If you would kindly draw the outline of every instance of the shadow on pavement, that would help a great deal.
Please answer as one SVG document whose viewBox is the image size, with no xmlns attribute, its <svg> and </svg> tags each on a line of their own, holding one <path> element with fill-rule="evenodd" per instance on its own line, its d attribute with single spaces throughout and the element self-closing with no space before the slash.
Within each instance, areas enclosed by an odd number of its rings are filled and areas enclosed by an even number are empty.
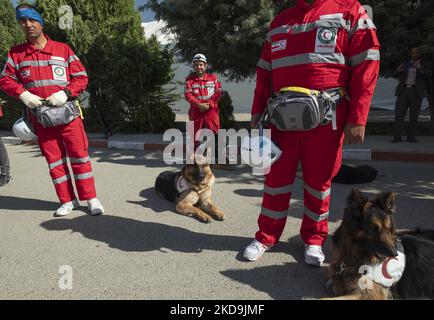
<svg viewBox="0 0 434 320">
<path fill-rule="evenodd" d="M 265 253 L 261 259 L 267 259 L 267 254 L 274 252 L 279 248 L 294 259 L 296 262 L 287 262 L 282 265 L 268 266 L 263 266 L 248 270 L 242 270 L 238 269 L 222 271 L 221 274 L 233 280 L 250 286 L 256 290 L 267 293 L 273 299 L 281 300 L 288 299 L 319 298 L 327 296 L 324 287 L 326 280 L 326 267 L 319 268 L 310 266 L 304 263 L 304 246 L 298 235 L 288 240 L 288 242 L 282 242 L 277 246 Z"/>
<path fill-rule="evenodd" d="M 162 152 L 158 151 L 146 151 L 124 150 L 119 150 L 106 149 L 102 150 L 91 150 L 91 157 L 96 159 L 97 162 L 104 163 L 109 163 L 123 165 L 138 166 L 142 166 L 146 168 L 162 168 L 166 169 L 168 166 L 163 160 L 163 156 Z M 173 165 L 173 167 L 177 167 L 181 168 L 183 165 Z"/>
<path fill-rule="evenodd" d="M 157 213 L 160 213 L 168 211 L 175 211 L 175 204 L 170 202 L 167 200 L 161 198 L 156 194 L 155 189 L 154 187 L 150 187 L 152 188 L 145 189 L 140 192 L 140 196 L 146 199 L 143 201 L 127 201 L 127 203 L 129 203 L 139 205 L 152 210 Z"/>
<path fill-rule="evenodd" d="M 279 300 L 286 300 L 284 299 L 296 300 L 306 298 L 318 298 L 325 297 L 326 293 L 324 287 L 326 280 L 325 272 L 324 268 L 319 268 L 311 267 L 302 263 L 297 262 L 295 263 L 286 263 L 282 265 L 260 267 L 249 270 L 232 270 L 222 271 L 221 274 L 233 280 L 250 286 L 256 290 L 267 293 L 272 299 Z"/>
<path fill-rule="evenodd" d="M 205 250 L 222 251 L 232 251 L 237 253 L 237 261 L 240 257 L 243 249 L 250 243 L 251 238 L 235 236 L 198 233 L 184 228 L 166 225 L 158 223 L 141 221 L 117 216 L 104 215 L 98 217 L 82 216 L 71 219 L 55 219 L 39 224 L 45 229 L 51 231 L 70 231 L 82 234 L 85 238 L 105 243 L 111 248 L 129 252 L 142 252 L 159 251 L 165 253 L 172 251 L 186 253 L 199 253 Z M 276 253 L 283 253 L 294 258 L 295 262 L 272 266 L 260 267 L 248 270 L 241 270 L 237 269 L 222 271 L 221 274 L 235 281 L 249 285 L 253 288 L 267 293 L 274 299 L 288 299 L 317 298 L 325 296 L 324 284 L 326 280 L 324 268 L 316 268 L 305 265 L 303 261 L 303 244 L 297 235 L 287 242 L 281 242 L 263 256 L 265 260 L 267 254 Z"/>
<path fill-rule="evenodd" d="M 224 235 L 205 234 L 194 232 L 184 228 L 151 222 L 147 222 L 116 216 L 111 216 L 105 215 L 97 217 L 87 215 L 71 219 L 55 219 L 41 223 L 42 228 L 52 231 L 62 231 L 69 230 L 80 233 L 86 238 L 106 243 L 111 247 L 124 251 L 163 251 L 167 249 L 178 252 L 191 253 L 197 253 L 205 250 L 241 252 L 250 242 L 252 238 Z"/>
<path fill-rule="evenodd" d="M 263 190 L 261 189 L 236 189 L 238 190 L 234 190 L 234 193 L 241 196 L 246 197 L 251 197 L 262 198 L 263 194 Z"/>
<path fill-rule="evenodd" d="M 54 202 L 36 199 L 21 198 L 17 197 L 7 196 L 0 196 L 1 202 L 0 208 L 6 210 L 29 211 L 55 211 L 59 206 L 59 202 Z"/>
</svg>

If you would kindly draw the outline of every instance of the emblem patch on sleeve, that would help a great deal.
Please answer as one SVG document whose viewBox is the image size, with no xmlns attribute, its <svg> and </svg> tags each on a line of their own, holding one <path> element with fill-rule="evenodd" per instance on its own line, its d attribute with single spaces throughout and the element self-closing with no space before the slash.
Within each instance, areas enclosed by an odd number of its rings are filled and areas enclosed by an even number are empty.
<svg viewBox="0 0 434 320">
<path fill-rule="evenodd" d="M 287 45 L 287 40 L 281 40 L 272 43 L 271 52 L 282 51 L 280 50 L 285 50 Z"/>
<path fill-rule="evenodd" d="M 31 70 L 29 69 L 24 69 L 26 70 L 22 70 L 20 74 L 21 78 L 26 79 L 24 78 L 29 78 L 31 74 Z"/>
</svg>

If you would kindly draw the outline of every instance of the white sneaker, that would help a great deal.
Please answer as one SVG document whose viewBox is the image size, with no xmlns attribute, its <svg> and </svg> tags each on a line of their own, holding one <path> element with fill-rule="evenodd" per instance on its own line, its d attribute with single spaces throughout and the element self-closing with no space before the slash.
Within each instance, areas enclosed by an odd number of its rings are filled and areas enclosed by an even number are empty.
<svg viewBox="0 0 434 320">
<path fill-rule="evenodd" d="M 322 250 L 322 247 L 317 245 L 305 245 L 305 253 L 304 251 L 305 259 L 305 263 L 310 265 L 317 266 L 321 266 L 325 259 L 325 256 Z"/>
<path fill-rule="evenodd" d="M 100 215 L 104 213 L 104 209 L 100 202 L 97 198 L 94 198 L 87 201 L 89 210 L 90 210 L 90 214 L 96 216 L 96 215 Z"/>
<path fill-rule="evenodd" d="M 262 256 L 264 252 L 271 248 L 261 243 L 255 239 L 247 246 L 243 254 L 244 258 L 250 261 L 255 261 Z"/>
<path fill-rule="evenodd" d="M 73 200 L 73 201 L 62 204 L 61 207 L 58 208 L 55 213 L 54 216 L 65 216 L 71 213 L 72 211 L 80 206 L 79 201 L 76 199 Z"/>
</svg>

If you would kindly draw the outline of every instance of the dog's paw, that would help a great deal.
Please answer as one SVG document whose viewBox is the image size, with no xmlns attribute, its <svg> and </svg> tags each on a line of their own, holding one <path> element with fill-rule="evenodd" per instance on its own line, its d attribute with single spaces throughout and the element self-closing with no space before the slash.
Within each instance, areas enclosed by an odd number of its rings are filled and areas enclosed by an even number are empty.
<svg viewBox="0 0 434 320">
<path fill-rule="evenodd" d="M 225 220 L 225 216 L 223 212 L 218 212 L 214 214 L 214 216 L 215 220 L 219 221 L 223 221 Z"/>
<path fill-rule="evenodd" d="M 206 215 L 202 215 L 198 217 L 199 221 L 203 222 L 204 223 L 210 223 L 212 222 L 212 218 L 210 216 Z"/>
</svg>

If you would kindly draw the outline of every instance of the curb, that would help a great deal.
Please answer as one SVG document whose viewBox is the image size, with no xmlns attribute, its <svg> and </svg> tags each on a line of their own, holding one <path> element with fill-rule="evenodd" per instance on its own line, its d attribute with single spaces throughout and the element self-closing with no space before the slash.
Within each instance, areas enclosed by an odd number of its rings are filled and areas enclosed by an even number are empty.
<svg viewBox="0 0 434 320">
<path fill-rule="evenodd" d="M 372 160 L 393 161 L 400 161 L 421 162 L 434 162 L 434 153 L 414 152 L 404 152 L 388 151 L 372 150 Z"/>
<path fill-rule="evenodd" d="M 16 137 L 1 137 L 1 141 L 4 143 L 8 144 L 17 145 L 22 144 L 23 142 L 22 140 Z"/>
<path fill-rule="evenodd" d="M 397 151 L 392 151 L 365 149 L 343 149 L 343 160 L 360 160 L 369 161 L 373 160 L 388 161 L 431 162 L 434 163 L 434 153 Z M 152 143 L 128 141 L 121 141 L 102 139 L 89 139 L 89 147 L 101 149 L 124 150 L 147 151 L 163 151 L 170 143 Z M 1 137 L 2 142 L 7 144 L 18 145 L 22 144 L 37 145 L 36 141 L 24 142 L 20 139 L 16 137 L 7 136 L 5 137 Z"/>
<path fill-rule="evenodd" d="M 372 160 L 372 153 L 370 149 L 343 149 L 343 154 L 342 156 L 343 160 L 368 160 L 368 161 Z"/>
</svg>

